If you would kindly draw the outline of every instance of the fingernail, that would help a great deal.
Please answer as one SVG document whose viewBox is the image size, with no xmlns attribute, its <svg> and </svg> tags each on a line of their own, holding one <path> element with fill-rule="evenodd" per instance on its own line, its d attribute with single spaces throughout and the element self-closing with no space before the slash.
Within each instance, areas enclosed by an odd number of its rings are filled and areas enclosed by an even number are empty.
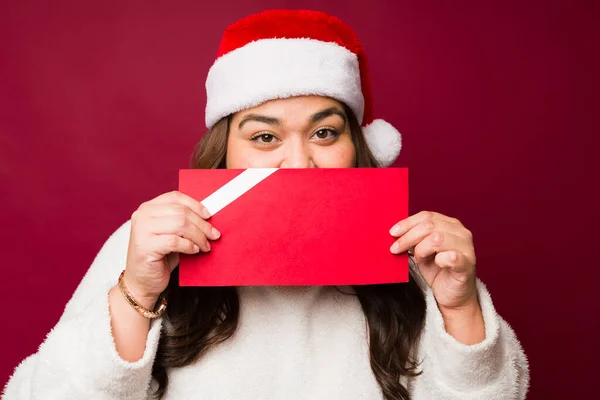
<svg viewBox="0 0 600 400">
<path fill-rule="evenodd" d="M 220 233 L 217 229 L 213 227 L 212 230 L 212 234 L 215 239 L 219 238 L 220 237 Z"/>
<path fill-rule="evenodd" d="M 390 250 L 393 254 L 397 254 L 399 251 L 400 250 L 399 245 L 397 242 L 394 242 L 391 247 Z"/>
<path fill-rule="evenodd" d="M 200 248 L 196 245 L 194 243 L 193 249 L 195 253 L 198 253 L 200 250 Z"/>
<path fill-rule="evenodd" d="M 398 236 L 400 232 L 400 227 L 396 225 L 390 229 L 390 234 L 393 236 Z"/>
<path fill-rule="evenodd" d="M 207 219 L 211 217 L 210 213 L 206 207 L 203 207 L 202 210 L 202 214 L 203 218 Z"/>
<path fill-rule="evenodd" d="M 207 240 L 206 245 L 207 251 L 210 251 L 211 249 L 210 241 L 209 243 Z"/>
</svg>

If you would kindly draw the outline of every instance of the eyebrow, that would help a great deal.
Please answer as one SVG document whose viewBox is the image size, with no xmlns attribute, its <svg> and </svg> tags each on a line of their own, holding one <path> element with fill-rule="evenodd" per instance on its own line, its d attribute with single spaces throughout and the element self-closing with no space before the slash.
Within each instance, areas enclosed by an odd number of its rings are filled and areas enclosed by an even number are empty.
<svg viewBox="0 0 600 400">
<path fill-rule="evenodd" d="M 344 123 L 348 122 L 347 121 L 347 116 L 340 110 L 336 107 L 331 107 L 315 113 L 310 117 L 311 123 L 315 123 L 320 121 L 328 117 L 333 115 L 337 115 L 343 119 Z M 240 122 L 237 129 L 241 129 L 245 123 L 251 121 L 255 121 L 265 123 L 271 125 L 281 125 L 281 121 L 277 118 L 263 115 L 255 114 L 247 114 Z"/>
<path fill-rule="evenodd" d="M 328 117 L 333 115 L 337 115 L 340 116 L 345 123 L 347 122 L 347 118 L 345 114 L 340 110 L 336 107 L 331 107 L 326 109 L 312 115 L 311 118 L 311 122 L 314 123 L 318 122 Z"/>
<path fill-rule="evenodd" d="M 265 123 L 271 125 L 280 125 L 281 123 L 279 119 L 272 117 L 262 115 L 254 114 L 247 114 L 242 120 L 239 124 L 238 129 L 241 129 L 243 125 L 247 122 L 251 121 L 255 121 Z"/>
</svg>

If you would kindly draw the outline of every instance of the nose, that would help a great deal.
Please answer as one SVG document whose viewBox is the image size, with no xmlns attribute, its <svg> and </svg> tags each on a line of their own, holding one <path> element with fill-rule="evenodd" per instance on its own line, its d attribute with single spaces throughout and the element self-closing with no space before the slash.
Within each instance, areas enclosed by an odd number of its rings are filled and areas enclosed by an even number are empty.
<svg viewBox="0 0 600 400">
<path fill-rule="evenodd" d="M 299 140 L 295 140 L 288 143 L 288 147 L 286 150 L 284 158 L 281 164 L 281 168 L 315 168 L 310 149 L 308 144 L 303 142 Z"/>
</svg>

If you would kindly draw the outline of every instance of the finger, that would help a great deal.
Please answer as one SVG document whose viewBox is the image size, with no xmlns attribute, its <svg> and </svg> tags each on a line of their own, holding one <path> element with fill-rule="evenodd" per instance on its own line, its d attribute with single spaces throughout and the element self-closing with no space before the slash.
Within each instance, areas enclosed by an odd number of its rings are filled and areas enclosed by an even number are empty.
<svg viewBox="0 0 600 400">
<path fill-rule="evenodd" d="M 453 224 L 460 223 L 457 219 L 449 217 L 439 213 L 428 211 L 422 211 L 407 218 L 401 221 L 396 224 L 390 229 L 390 233 L 392 236 L 399 237 L 407 232 L 411 229 L 420 224 L 428 220 L 443 220 Z"/>
<path fill-rule="evenodd" d="M 442 268 L 449 268 L 457 272 L 467 272 L 473 269 L 474 266 L 469 259 L 464 254 L 457 251 L 452 250 L 450 251 L 445 251 L 437 254 L 434 261 L 436 265 Z"/>
<path fill-rule="evenodd" d="M 454 250 L 461 253 L 470 252 L 471 248 L 470 243 L 461 237 L 446 231 L 440 231 L 436 230 L 436 231 L 427 236 L 418 244 L 415 247 L 414 253 L 417 258 L 426 258 L 441 252 Z"/>
<path fill-rule="evenodd" d="M 175 235 L 189 240 L 196 244 L 204 251 L 210 251 L 210 245 L 204 232 L 186 218 L 183 218 L 179 216 L 163 216 L 151 218 L 147 223 L 149 231 L 156 235 Z"/>
<path fill-rule="evenodd" d="M 195 213 L 204 219 L 210 218 L 210 213 L 206 207 L 202 203 L 195 199 L 189 196 L 178 191 L 174 191 L 167 193 L 163 194 L 148 202 L 148 204 L 177 204 L 185 206 L 191 209 Z"/>
<path fill-rule="evenodd" d="M 159 254 L 166 255 L 173 253 L 196 254 L 201 250 L 206 251 L 211 250 L 204 250 L 192 241 L 177 235 L 155 235 L 150 238 L 150 244 Z"/>
<path fill-rule="evenodd" d="M 193 224 L 207 236 L 210 240 L 217 240 L 220 236 L 220 232 L 208 222 L 206 221 L 186 206 L 175 204 L 150 204 L 146 206 L 146 212 L 151 216 L 159 218 L 162 217 L 173 217 L 181 219 L 179 222 L 183 225 L 189 222 Z"/>
<path fill-rule="evenodd" d="M 452 224 L 445 220 L 426 219 L 412 228 L 396 240 L 390 249 L 391 253 L 398 254 L 402 253 L 413 247 L 415 247 L 424 239 L 435 231 L 447 231 L 451 232 L 457 229 Z"/>
</svg>

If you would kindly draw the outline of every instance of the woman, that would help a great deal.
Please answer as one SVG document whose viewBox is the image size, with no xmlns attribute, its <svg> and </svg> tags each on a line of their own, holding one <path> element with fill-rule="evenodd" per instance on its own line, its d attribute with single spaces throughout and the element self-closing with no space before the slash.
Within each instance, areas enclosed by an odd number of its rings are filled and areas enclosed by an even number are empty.
<svg viewBox="0 0 600 400">
<path fill-rule="evenodd" d="M 397 238 L 390 251 L 414 253 L 409 283 L 350 287 L 299 287 L 178 288 L 178 253 L 210 252 L 210 243 L 221 235 L 207 220 L 211 217 L 200 202 L 174 191 L 144 203 L 105 243 L 65 310 L 63 316 L 37 352 L 20 364 L 6 387 L 3 399 L 236 399 L 524 399 L 529 384 L 528 363 L 512 329 L 495 312 L 489 293 L 475 275 L 475 255 L 471 234 L 458 220 L 436 213 L 420 212 L 392 226 L 389 234 Z M 208 74 L 206 120 L 209 130 L 196 149 L 193 168 L 341 168 L 389 166 L 399 154 L 400 134 L 386 122 L 373 119 L 365 52 L 352 30 L 336 18 L 319 12 L 278 10 L 260 13 L 236 22 L 225 31 L 217 59 Z"/>
</svg>

